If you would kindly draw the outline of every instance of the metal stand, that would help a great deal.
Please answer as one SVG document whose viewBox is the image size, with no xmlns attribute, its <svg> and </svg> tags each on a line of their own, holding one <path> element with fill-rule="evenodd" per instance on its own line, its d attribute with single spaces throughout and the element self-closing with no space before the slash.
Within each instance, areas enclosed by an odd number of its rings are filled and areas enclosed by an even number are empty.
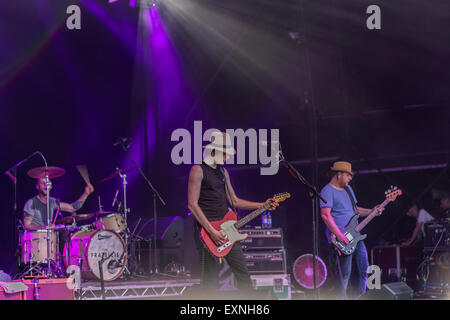
<svg viewBox="0 0 450 320">
<path fill-rule="evenodd" d="M 127 155 L 138 170 L 151 189 L 153 194 L 153 203 L 154 223 L 153 246 L 153 258 L 154 263 L 153 272 L 153 276 L 159 275 L 157 264 L 156 243 L 157 216 L 156 203 L 156 198 L 158 198 L 161 203 L 165 206 L 165 201 L 161 197 L 157 190 L 154 187 L 134 160 L 130 153 L 129 154 L 128 148 L 125 144 L 126 139 L 119 139 L 119 143 Z"/>
<path fill-rule="evenodd" d="M 102 267 L 104 262 L 110 258 L 111 258 L 114 253 L 113 251 L 109 256 L 106 257 L 106 256 L 101 259 L 98 263 L 99 265 L 99 269 L 101 284 L 102 299 L 105 300 L 106 296 L 105 298 L 104 280 L 103 273 L 103 269 Z"/>
<path fill-rule="evenodd" d="M 317 296 L 317 279 L 316 275 L 317 257 L 316 259 L 317 253 L 317 234 L 316 230 L 317 210 L 316 202 L 317 204 L 317 198 L 320 198 L 324 203 L 328 203 L 320 194 L 313 185 L 310 184 L 291 164 L 287 161 L 282 153 L 281 148 L 281 144 L 279 154 L 280 158 L 280 162 L 284 162 L 289 172 L 295 179 L 300 181 L 309 189 L 309 193 L 312 200 L 312 213 L 313 235 L 313 269 L 314 291 Z"/>
<path fill-rule="evenodd" d="M 5 172 L 8 177 L 13 180 L 14 184 L 16 185 L 16 169 L 35 155 L 39 155 L 43 159 L 45 166 L 46 196 L 47 225 L 46 227 L 47 235 L 47 257 L 46 261 L 47 267 L 44 273 L 47 277 L 52 277 L 55 273 L 52 269 L 52 262 L 55 266 L 56 262 L 50 259 L 50 221 L 49 188 L 51 184 L 49 180 L 48 173 L 48 167 L 47 162 L 43 154 L 39 151 L 35 151 L 34 153 L 29 156 L 25 159 L 21 161 Z M 28 269 L 22 275 L 22 277 L 30 273 L 32 274 L 36 270 L 38 274 L 42 274 L 42 268 L 38 269 L 31 261 Z M 14 208 L 17 215 L 17 204 L 15 201 Z M 14 169 L 14 177 L 9 173 Z M 60 275 L 60 269 L 58 265 L 56 269 Z M 15 188 L 15 197 L 16 195 L 16 187 Z"/>
<path fill-rule="evenodd" d="M 67 256 L 68 262 L 70 261 L 70 250 L 72 246 L 71 238 L 69 232 L 65 223 L 64 218 L 61 211 L 60 204 L 59 200 L 57 200 L 58 209 L 54 219 L 55 222 L 58 215 L 60 215 L 67 239 L 67 241 L 69 244 L 67 247 Z M 63 260 L 61 263 L 62 267 L 64 264 Z M 69 263 L 66 264 L 70 265 L 69 264 Z"/>
</svg>

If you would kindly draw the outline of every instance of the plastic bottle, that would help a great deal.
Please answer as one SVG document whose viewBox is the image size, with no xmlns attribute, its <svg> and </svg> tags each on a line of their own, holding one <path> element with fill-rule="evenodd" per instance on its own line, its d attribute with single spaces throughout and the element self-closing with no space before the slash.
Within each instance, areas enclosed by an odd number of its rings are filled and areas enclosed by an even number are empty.
<svg viewBox="0 0 450 320">
<path fill-rule="evenodd" d="M 272 228 L 272 219 L 271 214 L 269 211 L 267 214 L 267 228 Z"/>
<path fill-rule="evenodd" d="M 262 215 L 261 220 L 262 218 L 262 228 L 267 228 L 267 216 L 266 212 L 263 212 Z"/>
</svg>

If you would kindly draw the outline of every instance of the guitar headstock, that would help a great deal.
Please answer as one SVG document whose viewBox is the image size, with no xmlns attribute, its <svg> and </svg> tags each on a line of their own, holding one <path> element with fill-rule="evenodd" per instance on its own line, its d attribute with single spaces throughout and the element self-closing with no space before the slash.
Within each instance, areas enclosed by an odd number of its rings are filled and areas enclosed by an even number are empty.
<svg viewBox="0 0 450 320">
<path fill-rule="evenodd" d="M 389 190 L 385 191 L 386 199 L 387 199 L 392 202 L 395 201 L 398 196 L 402 195 L 402 190 L 395 186 L 392 186 L 392 184 Z"/>
<path fill-rule="evenodd" d="M 276 194 L 271 198 L 276 202 L 282 202 L 291 197 L 290 193 L 285 192 L 283 193 Z"/>
</svg>

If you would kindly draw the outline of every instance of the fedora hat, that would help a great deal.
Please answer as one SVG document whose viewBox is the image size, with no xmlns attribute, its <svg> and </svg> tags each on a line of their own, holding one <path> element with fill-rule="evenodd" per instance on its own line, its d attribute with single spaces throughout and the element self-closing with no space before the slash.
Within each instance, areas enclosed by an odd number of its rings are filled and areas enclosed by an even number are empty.
<svg viewBox="0 0 450 320">
<path fill-rule="evenodd" d="M 211 150 L 211 151 L 215 150 L 220 151 L 229 155 L 233 155 L 236 154 L 236 151 L 231 144 L 231 138 L 229 134 L 222 132 L 218 131 L 214 131 L 211 135 L 209 144 L 203 147 L 206 150 Z"/>
<path fill-rule="evenodd" d="M 330 171 L 336 171 L 345 172 L 351 174 L 353 177 L 354 173 L 352 170 L 352 166 L 351 163 L 344 161 L 336 161 L 338 162 L 334 162 L 332 168 L 331 166 Z"/>
</svg>

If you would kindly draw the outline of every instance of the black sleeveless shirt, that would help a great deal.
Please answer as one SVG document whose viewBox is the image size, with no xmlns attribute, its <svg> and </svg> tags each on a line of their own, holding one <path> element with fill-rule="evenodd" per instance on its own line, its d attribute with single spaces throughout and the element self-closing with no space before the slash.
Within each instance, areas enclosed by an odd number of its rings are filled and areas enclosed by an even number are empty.
<svg viewBox="0 0 450 320">
<path fill-rule="evenodd" d="M 228 211 L 228 207 L 225 188 L 225 177 L 218 165 L 215 169 L 203 162 L 200 166 L 202 167 L 203 175 L 198 203 L 200 207 L 209 221 L 221 220 Z"/>
</svg>

